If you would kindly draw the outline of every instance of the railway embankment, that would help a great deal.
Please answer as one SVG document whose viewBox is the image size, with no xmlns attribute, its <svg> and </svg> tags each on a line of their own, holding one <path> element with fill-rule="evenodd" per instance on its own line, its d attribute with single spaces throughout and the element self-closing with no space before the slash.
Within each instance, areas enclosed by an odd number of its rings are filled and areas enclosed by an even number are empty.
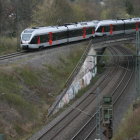
<svg viewBox="0 0 140 140">
<path fill-rule="evenodd" d="M 0 40 L 0 55 L 8 54 L 14 52 L 16 52 L 17 46 L 17 39 L 12 37 L 2 37 L 1 35 Z"/>
<path fill-rule="evenodd" d="M 114 140 L 139 140 L 140 138 L 140 100 L 138 101 L 137 101 L 132 105 L 134 106 L 131 106 L 129 110 L 124 117 L 120 125 L 119 126 L 118 132 L 115 135 L 113 139 Z"/>
<path fill-rule="evenodd" d="M 54 101 L 54 97 L 49 95 L 50 91 L 55 96 L 57 96 L 59 90 L 63 87 L 64 83 L 71 72 L 79 60 L 85 49 L 87 45 L 87 42 L 81 43 L 73 44 L 62 47 L 51 49 L 45 52 L 39 52 L 23 56 L 22 58 L 16 57 L 11 62 L 5 63 L 3 62 L 0 66 L 0 125 L 0 132 L 4 134 L 7 140 L 18 140 L 23 138 L 26 139 L 26 137 L 38 129 L 43 125 L 49 121 L 47 117 L 48 113 L 47 111 Z"/>
</svg>

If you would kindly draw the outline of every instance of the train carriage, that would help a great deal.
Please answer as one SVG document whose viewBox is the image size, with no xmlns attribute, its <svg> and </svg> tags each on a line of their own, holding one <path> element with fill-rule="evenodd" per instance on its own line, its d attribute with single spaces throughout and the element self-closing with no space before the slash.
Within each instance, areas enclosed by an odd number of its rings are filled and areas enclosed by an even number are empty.
<svg viewBox="0 0 140 140">
<path fill-rule="evenodd" d="M 95 37 L 95 29 L 97 25 L 97 21 L 91 21 L 89 22 L 82 22 L 69 24 L 62 26 L 58 26 L 42 27 L 38 27 L 34 28 L 26 29 L 21 33 L 21 48 L 24 49 L 34 49 L 43 48 L 49 46 L 56 45 L 64 43 L 67 43 L 75 41 L 87 39 L 91 37 Z"/>
<path fill-rule="evenodd" d="M 70 25 L 68 26 L 69 38 L 69 42 L 81 40 L 88 39 L 92 37 L 95 37 L 95 29 L 97 25 L 98 21 L 92 21 L 88 22 L 80 22 L 76 24 Z"/>
<path fill-rule="evenodd" d="M 26 29 L 26 30 L 22 32 L 21 37 L 21 42 L 22 40 L 21 45 L 22 49 L 28 49 L 28 48 L 32 49 L 43 48 L 49 46 L 65 43 L 67 42 L 67 29 L 68 31 L 67 27 L 63 26 L 58 26 L 60 27 L 55 26 L 51 26 L 49 27 L 38 27 L 30 29 Z"/>
</svg>

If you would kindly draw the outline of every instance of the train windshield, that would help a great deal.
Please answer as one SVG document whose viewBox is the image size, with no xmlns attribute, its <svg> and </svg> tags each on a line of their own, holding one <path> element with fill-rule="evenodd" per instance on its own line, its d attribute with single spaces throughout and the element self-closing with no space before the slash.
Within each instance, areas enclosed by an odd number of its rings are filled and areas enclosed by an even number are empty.
<svg viewBox="0 0 140 140">
<path fill-rule="evenodd" d="M 31 34 L 22 34 L 22 40 L 27 41 L 29 41 L 31 36 Z"/>
</svg>

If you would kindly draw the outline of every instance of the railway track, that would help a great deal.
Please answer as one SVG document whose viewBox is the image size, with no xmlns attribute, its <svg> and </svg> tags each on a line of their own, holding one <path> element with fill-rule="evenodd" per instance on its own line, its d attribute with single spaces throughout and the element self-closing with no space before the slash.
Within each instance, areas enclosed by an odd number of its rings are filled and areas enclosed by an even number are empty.
<svg viewBox="0 0 140 140">
<path fill-rule="evenodd" d="M 113 107 L 116 106 L 118 101 L 123 94 L 125 90 L 129 84 L 130 80 L 131 80 L 134 73 L 134 60 L 133 56 L 127 56 L 127 60 L 125 60 L 126 62 L 124 66 L 123 67 L 121 66 L 122 70 L 123 69 L 121 78 L 118 79 L 116 83 L 116 87 L 114 84 L 113 89 L 115 89 L 111 92 L 110 96 L 111 95 L 113 99 Z M 76 139 L 85 140 L 92 140 L 96 138 L 96 133 L 95 133 L 97 128 L 96 121 L 95 122 L 96 116 L 96 111 L 95 113 L 92 117 L 92 118 L 88 120 L 85 124 L 76 134 L 72 139 L 73 140 L 78 140 Z M 126 55 L 130 55 L 130 53 L 126 50 L 123 48 L 119 48 L 119 47 L 117 48 L 121 49 L 122 53 L 122 54 Z M 88 132 L 88 133 L 85 132 L 89 131 Z"/>
<path fill-rule="evenodd" d="M 12 53 L 5 55 L 1 55 L 0 57 L 0 61 L 12 58 L 24 55 L 26 54 L 25 51 L 21 51 L 23 52 L 18 52 Z"/>
<path fill-rule="evenodd" d="M 97 95 L 93 93 L 97 89 L 95 88 L 100 87 L 100 89 L 102 92 L 105 88 L 112 80 L 117 71 L 119 70 L 121 61 L 120 59 L 121 58 L 116 56 L 113 60 L 113 64 L 116 65 L 109 68 L 109 69 L 103 77 L 101 81 L 89 92 L 86 97 L 82 99 L 80 103 L 75 106 L 71 106 L 71 111 L 64 117 L 60 120 L 47 131 L 40 137 L 37 139 L 42 140 L 46 140 L 44 139 L 51 140 L 55 140 L 68 139 L 66 138 L 73 139 L 79 139 L 81 140 L 81 138 L 84 139 L 87 137 L 87 139 L 90 135 L 91 131 L 95 131 L 96 129 L 93 129 L 93 126 L 96 128 L 96 126 L 93 125 L 91 125 L 89 130 L 88 135 L 86 130 L 85 132 L 85 127 L 88 131 L 87 126 L 90 124 L 95 124 L 95 113 L 96 115 L 95 108 L 96 106 L 95 101 Z M 86 120 L 85 122 L 81 124 L 81 128 L 78 132 L 76 129 L 76 134 L 73 138 L 72 135 L 67 137 L 64 136 L 68 130 L 70 126 L 73 126 L 73 122 L 74 122 L 80 118 L 82 115 L 85 120 Z M 110 48 L 111 53 L 113 54 L 117 54 L 117 51 L 114 49 Z M 94 109 L 93 109 L 90 111 L 87 110 L 87 108 L 91 108 L 91 106 L 94 106 Z M 124 69 L 121 70 L 124 71 Z M 90 93 L 92 92 L 93 94 Z M 92 129 L 91 128 L 91 126 L 92 126 Z M 86 136 L 85 134 L 86 132 Z M 80 139 L 79 137 L 80 135 Z"/>
</svg>

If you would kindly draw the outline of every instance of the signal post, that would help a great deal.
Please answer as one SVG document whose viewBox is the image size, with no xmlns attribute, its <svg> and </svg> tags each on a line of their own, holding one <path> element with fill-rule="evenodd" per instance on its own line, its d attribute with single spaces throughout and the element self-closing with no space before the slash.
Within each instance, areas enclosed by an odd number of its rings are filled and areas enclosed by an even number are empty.
<svg viewBox="0 0 140 140">
<path fill-rule="evenodd" d="M 102 117 L 103 121 L 102 122 L 104 130 L 103 133 L 106 138 L 106 140 L 110 140 L 112 138 L 113 132 L 113 112 L 112 101 L 112 97 L 106 96 L 107 97 L 103 97 L 102 112 Z"/>
</svg>

